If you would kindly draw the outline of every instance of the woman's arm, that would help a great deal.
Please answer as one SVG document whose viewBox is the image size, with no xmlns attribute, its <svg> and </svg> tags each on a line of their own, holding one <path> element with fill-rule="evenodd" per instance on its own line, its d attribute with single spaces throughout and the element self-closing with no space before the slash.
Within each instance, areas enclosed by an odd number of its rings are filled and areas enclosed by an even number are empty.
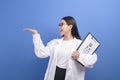
<svg viewBox="0 0 120 80">
<path fill-rule="evenodd" d="M 50 54 L 50 45 L 44 46 L 44 45 L 37 30 L 28 28 L 25 28 L 24 30 L 32 33 L 33 35 L 33 41 L 35 53 L 37 57 L 44 58 L 49 56 Z"/>
<path fill-rule="evenodd" d="M 92 68 L 94 64 L 95 64 L 97 60 L 97 56 L 95 52 L 93 55 L 89 54 L 80 54 L 80 56 L 77 60 L 82 63 L 85 67 Z"/>
<path fill-rule="evenodd" d="M 50 56 L 50 45 L 44 46 L 44 45 L 41 39 L 39 34 L 33 34 L 33 40 L 34 48 L 36 56 L 42 58 L 46 58 L 46 57 Z"/>
<path fill-rule="evenodd" d="M 86 67 L 91 68 L 92 68 L 94 64 L 95 64 L 97 60 L 97 56 L 95 52 L 93 55 L 89 54 L 80 54 L 80 52 L 78 51 L 74 51 L 72 55 L 72 58 L 77 60 L 78 61 L 83 65 Z"/>
</svg>

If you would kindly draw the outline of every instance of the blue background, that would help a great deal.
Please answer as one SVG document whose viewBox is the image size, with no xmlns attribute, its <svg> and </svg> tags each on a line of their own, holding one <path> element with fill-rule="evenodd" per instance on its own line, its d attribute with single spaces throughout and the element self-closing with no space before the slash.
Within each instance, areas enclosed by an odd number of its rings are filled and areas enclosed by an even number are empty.
<svg viewBox="0 0 120 80">
<path fill-rule="evenodd" d="M 84 38 L 88 32 L 90 32 L 100 41 L 101 45 L 96 52 L 98 56 L 98 60 L 93 69 L 87 69 L 86 72 L 86 77 L 85 75 L 86 80 L 120 80 L 120 64 L 119 60 L 120 56 L 120 35 L 119 37 L 120 31 L 119 33 L 120 27 L 120 0 L 0 0 L 0 80 L 43 80 L 49 58 L 41 59 L 37 58 L 34 53 L 34 49 L 32 39 L 32 34 L 24 31 L 22 29 L 27 27 L 30 28 L 34 28 L 38 30 L 45 45 L 46 45 L 48 41 L 52 40 L 52 39 L 60 37 L 59 32 L 58 24 L 59 24 L 61 18 L 68 15 L 72 16 L 76 19 L 81 37 Z"/>
</svg>

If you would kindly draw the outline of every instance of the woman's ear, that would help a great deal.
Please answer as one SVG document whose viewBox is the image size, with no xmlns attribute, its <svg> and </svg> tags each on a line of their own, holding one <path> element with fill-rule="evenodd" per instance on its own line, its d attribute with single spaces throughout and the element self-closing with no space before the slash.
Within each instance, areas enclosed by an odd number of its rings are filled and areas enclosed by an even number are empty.
<svg viewBox="0 0 120 80">
<path fill-rule="evenodd" d="M 69 25 L 70 29 L 71 31 L 73 26 L 73 25 Z"/>
</svg>

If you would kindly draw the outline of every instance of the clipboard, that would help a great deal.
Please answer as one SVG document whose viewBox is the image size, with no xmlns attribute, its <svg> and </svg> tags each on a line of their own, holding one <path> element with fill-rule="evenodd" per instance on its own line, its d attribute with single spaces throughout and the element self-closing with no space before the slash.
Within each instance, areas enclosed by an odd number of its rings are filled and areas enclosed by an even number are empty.
<svg viewBox="0 0 120 80">
<path fill-rule="evenodd" d="M 98 48 L 100 45 L 100 43 L 89 31 L 87 35 L 83 40 L 82 43 L 78 46 L 77 50 L 80 51 L 81 54 L 92 54 L 90 55 L 94 54 L 94 53 Z"/>
<path fill-rule="evenodd" d="M 93 55 L 96 50 L 97 50 L 100 45 L 100 43 L 89 31 L 87 35 L 83 40 L 81 44 L 80 44 L 76 50 L 80 52 L 80 54 L 89 54 Z M 76 61 L 82 65 L 83 67 L 84 65 L 82 63 L 76 60 Z"/>
</svg>

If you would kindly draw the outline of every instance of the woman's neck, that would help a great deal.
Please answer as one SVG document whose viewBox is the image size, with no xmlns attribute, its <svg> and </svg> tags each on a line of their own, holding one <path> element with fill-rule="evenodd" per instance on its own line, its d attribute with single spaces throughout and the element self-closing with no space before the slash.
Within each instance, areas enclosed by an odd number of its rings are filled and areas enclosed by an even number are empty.
<svg viewBox="0 0 120 80">
<path fill-rule="evenodd" d="M 67 41 L 72 40 L 75 38 L 71 35 L 69 36 L 64 36 L 63 40 Z"/>
</svg>

